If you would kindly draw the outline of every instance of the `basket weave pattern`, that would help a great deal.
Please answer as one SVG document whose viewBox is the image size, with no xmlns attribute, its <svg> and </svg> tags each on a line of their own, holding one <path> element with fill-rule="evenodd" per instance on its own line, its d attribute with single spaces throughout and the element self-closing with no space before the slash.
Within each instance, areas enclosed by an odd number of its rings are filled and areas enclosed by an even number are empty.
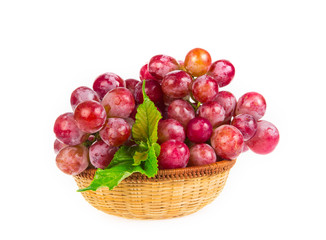
<svg viewBox="0 0 326 240">
<path fill-rule="evenodd" d="M 189 167 L 182 169 L 159 170 L 157 175 L 153 178 L 147 178 L 146 176 L 136 173 L 122 181 L 119 185 L 112 190 L 105 188 L 101 188 L 96 191 L 90 191 L 82 192 L 83 197 L 94 207 L 106 213 L 126 218 L 137 219 L 164 219 L 178 217 L 190 214 L 195 212 L 214 200 L 221 192 L 225 185 L 230 170 L 235 163 L 235 160 L 230 161 L 224 160 L 213 164 L 197 167 Z M 92 182 L 96 169 L 89 169 L 74 177 L 79 188 L 85 188 Z"/>
</svg>

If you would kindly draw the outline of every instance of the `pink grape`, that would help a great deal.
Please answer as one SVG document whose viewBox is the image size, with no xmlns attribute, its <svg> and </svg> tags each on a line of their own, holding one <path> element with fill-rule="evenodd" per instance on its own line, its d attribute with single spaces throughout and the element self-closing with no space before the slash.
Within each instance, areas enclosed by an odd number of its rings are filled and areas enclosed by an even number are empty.
<svg viewBox="0 0 326 240">
<path fill-rule="evenodd" d="M 148 66 L 149 73 L 157 79 L 161 80 L 166 74 L 170 72 L 175 70 L 179 70 L 180 67 L 177 61 L 173 58 L 169 56 L 165 55 L 156 55 L 150 59 Z"/>
<path fill-rule="evenodd" d="M 75 121 L 73 113 L 67 113 L 60 115 L 56 120 L 54 126 L 54 132 L 56 136 L 57 139 L 63 143 L 70 146 L 77 145 L 83 142 L 87 139 L 87 133 L 84 132 L 79 129 L 77 125 L 77 122 Z"/>
<path fill-rule="evenodd" d="M 134 109 L 135 107 L 135 102 L 134 97 L 131 92 L 127 89 L 122 87 L 119 87 L 112 90 L 105 95 L 102 101 L 102 105 L 103 105 L 107 113 L 108 117 L 115 117 L 128 118 Z"/>
<path fill-rule="evenodd" d="M 197 78 L 192 85 L 192 94 L 195 100 L 199 102 L 203 103 L 214 100 L 216 97 L 218 93 L 219 87 L 218 89 L 218 84 L 212 77 L 205 75 L 204 75 Z"/>
<path fill-rule="evenodd" d="M 220 60 L 213 63 L 212 63 L 207 73 L 207 75 L 208 75 L 214 78 L 218 83 L 219 87 L 223 87 L 229 84 L 232 80 L 235 74 L 235 69 L 231 62 L 230 62 L 226 60 Z"/>
<path fill-rule="evenodd" d="M 100 99 L 104 99 L 103 98 L 109 91 L 118 87 L 124 87 L 125 85 L 123 79 L 116 74 L 108 72 L 109 73 L 105 73 L 97 77 L 93 84 L 93 88 L 100 98 Z"/>
<path fill-rule="evenodd" d="M 141 68 L 140 72 L 140 76 L 139 76 L 142 81 L 145 80 L 154 80 L 158 81 L 158 79 L 154 77 L 154 76 L 149 73 L 148 68 L 148 64 L 146 64 Z"/>
<path fill-rule="evenodd" d="M 206 118 L 212 124 L 213 128 L 214 128 L 222 124 L 224 124 L 223 123 L 225 119 L 225 111 L 223 107 L 221 105 L 214 101 L 210 101 L 212 102 L 207 102 L 202 104 L 197 110 L 197 114 L 199 117 Z"/>
<path fill-rule="evenodd" d="M 188 124 L 186 130 L 187 136 L 190 141 L 196 143 L 203 143 L 207 141 L 211 136 L 212 132 L 212 126 L 210 122 L 206 119 L 201 117 L 196 117 L 192 119 L 191 119 Z"/>
<path fill-rule="evenodd" d="M 209 68 L 211 64 L 211 57 L 209 53 L 205 50 L 200 48 L 195 48 L 188 52 L 188 53 L 185 58 L 184 65 L 185 69 L 193 76 L 197 77 L 201 76 L 205 74 Z"/>
<path fill-rule="evenodd" d="M 248 92 L 239 98 L 236 108 L 235 113 L 236 115 L 243 114 L 249 114 L 253 116 L 256 120 L 258 120 L 264 116 L 266 109 L 266 102 L 263 96 L 260 94 L 256 92 Z"/>
<path fill-rule="evenodd" d="M 91 164 L 96 168 L 99 168 L 104 169 L 108 166 L 112 159 L 113 159 L 114 155 L 119 148 L 118 147 L 114 147 L 107 145 L 104 141 L 100 140 L 98 140 L 91 145 L 89 149 L 89 156 Z"/>
<path fill-rule="evenodd" d="M 257 128 L 257 122 L 253 116 L 248 114 L 240 114 L 233 118 L 231 125 L 235 126 L 242 134 L 244 139 L 244 141 L 246 141 L 253 137 L 256 132 Z"/>
<path fill-rule="evenodd" d="M 163 106 L 163 93 L 160 85 L 157 81 L 153 80 L 145 80 L 145 92 L 149 99 L 154 102 L 154 104 L 158 105 L 159 106 Z M 139 82 L 135 87 L 135 99 L 137 103 L 141 104 L 143 101 L 143 95 L 142 88 L 143 82 Z"/>
<path fill-rule="evenodd" d="M 70 100 L 71 105 L 73 110 L 74 110 L 79 103 L 86 101 L 93 100 L 98 102 L 100 101 L 98 96 L 95 91 L 87 87 L 81 86 L 83 87 L 79 87 L 72 92 Z"/>
<path fill-rule="evenodd" d="M 67 145 L 61 142 L 57 139 L 54 141 L 54 151 L 56 155 L 62 148 L 63 148 L 67 146 Z"/>
<path fill-rule="evenodd" d="M 175 70 L 165 75 L 161 83 L 162 89 L 165 95 L 166 95 L 171 98 L 182 98 L 187 96 L 191 90 L 192 78 L 189 74 L 184 71 L 180 70 Z"/>
<path fill-rule="evenodd" d="M 188 166 L 200 166 L 213 163 L 216 162 L 216 155 L 213 148 L 210 145 L 203 143 L 199 144 L 197 144 L 193 145 L 190 149 L 190 155 L 189 159 Z"/>
<path fill-rule="evenodd" d="M 220 91 L 214 100 L 214 101 L 218 103 L 224 108 L 225 112 L 225 118 L 224 122 L 229 122 L 234 114 L 237 102 L 237 101 L 233 94 L 227 91 Z"/>
<path fill-rule="evenodd" d="M 70 175 L 77 175 L 86 170 L 89 164 L 88 150 L 85 146 L 81 145 L 78 145 L 74 146 L 68 146 L 60 150 L 56 157 L 56 164 L 59 169 L 63 172 Z"/>
<path fill-rule="evenodd" d="M 99 132 L 101 138 L 107 145 L 116 147 L 120 146 L 126 142 L 131 134 L 131 128 L 128 122 L 121 118 L 108 118 L 107 122 L 103 129 Z"/>
<path fill-rule="evenodd" d="M 189 149 L 185 143 L 175 140 L 169 140 L 161 144 L 161 149 L 160 154 L 158 158 L 158 161 L 159 169 L 167 169 L 184 168 L 187 166 L 189 159 L 190 154 Z"/>
<path fill-rule="evenodd" d="M 134 95 L 135 90 L 135 86 L 141 81 L 134 79 L 127 79 L 125 80 L 126 88 Z"/>
<path fill-rule="evenodd" d="M 74 119 L 76 120 L 78 128 L 85 132 L 90 133 L 94 133 L 98 131 L 104 126 L 106 119 L 106 112 L 104 108 L 99 102 L 93 101 L 86 101 L 81 103 L 76 107 L 76 108 L 74 112 Z"/>
<path fill-rule="evenodd" d="M 230 125 L 223 125 L 213 130 L 213 133 L 211 139 L 211 145 L 215 151 L 217 155 L 224 159 L 230 159 L 228 160 L 236 159 L 241 153 L 243 149 L 244 140 L 242 135 L 240 131 L 235 127 Z"/>
<path fill-rule="evenodd" d="M 250 149 L 254 152 L 258 154 L 267 154 L 273 151 L 277 145 L 279 141 L 279 132 L 275 125 L 269 122 L 264 120 L 261 120 L 257 122 L 257 130 L 254 136 L 248 141 L 246 143 Z"/>
<path fill-rule="evenodd" d="M 175 100 L 169 105 L 168 110 L 168 118 L 171 118 L 176 120 L 183 125 L 184 128 L 186 128 L 189 121 L 195 117 L 195 112 L 193 108 L 190 103 L 184 100 L 178 99 L 176 100 Z"/>
<path fill-rule="evenodd" d="M 160 144 L 165 142 L 169 140 L 177 140 L 183 142 L 184 142 L 185 138 L 185 131 L 183 127 L 177 120 L 171 119 L 168 119 L 164 120 L 160 120 L 158 124 L 158 141 L 156 141 Z"/>
</svg>

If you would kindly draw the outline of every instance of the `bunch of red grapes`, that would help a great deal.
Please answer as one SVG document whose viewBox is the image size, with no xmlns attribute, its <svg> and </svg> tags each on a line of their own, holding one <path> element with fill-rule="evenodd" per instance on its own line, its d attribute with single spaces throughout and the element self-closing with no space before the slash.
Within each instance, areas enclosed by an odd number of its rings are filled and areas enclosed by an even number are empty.
<svg viewBox="0 0 326 240">
<path fill-rule="evenodd" d="M 54 131 L 56 138 L 54 148 L 57 154 L 56 163 L 60 170 L 67 174 L 77 175 L 89 167 L 105 169 L 113 158 L 116 151 L 123 145 L 131 146 L 135 144 L 132 139 L 131 131 L 138 105 L 143 102 L 142 84 L 145 80 L 145 92 L 163 116 L 158 125 L 158 142 L 161 146 L 161 152 L 158 158 L 159 169 L 183 168 L 187 166 L 198 166 L 212 163 L 225 159 L 230 160 L 235 159 L 243 152 L 249 149 L 258 154 L 267 154 L 274 150 L 279 140 L 279 133 L 277 129 L 272 123 L 260 119 L 264 116 L 266 109 L 266 102 L 263 96 L 256 92 L 248 92 L 237 100 L 231 92 L 219 90 L 231 82 L 235 74 L 235 67 L 228 60 L 219 60 L 212 63 L 210 54 L 205 49 L 195 48 L 187 54 L 184 61 L 179 61 L 167 55 L 156 55 L 140 69 L 140 81 L 135 79 L 124 79 L 113 73 L 105 73 L 96 78 L 93 84 L 93 89 L 86 87 L 79 87 L 72 92 L 70 100 L 73 112 L 62 114 L 55 120 Z"/>
</svg>

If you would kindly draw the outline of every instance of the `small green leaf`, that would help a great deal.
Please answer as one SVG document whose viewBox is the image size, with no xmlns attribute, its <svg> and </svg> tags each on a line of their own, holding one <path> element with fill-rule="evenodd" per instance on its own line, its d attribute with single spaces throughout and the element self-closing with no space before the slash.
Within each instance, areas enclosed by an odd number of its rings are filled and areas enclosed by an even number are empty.
<svg viewBox="0 0 326 240">
<path fill-rule="evenodd" d="M 128 148 L 127 146 L 123 146 L 119 148 L 119 149 L 115 154 L 113 158 L 108 167 L 109 168 L 114 166 L 123 162 L 132 162 L 133 160 L 133 148 Z"/>
<path fill-rule="evenodd" d="M 160 146 L 158 143 L 154 143 L 152 146 L 154 147 L 156 157 L 158 157 L 160 154 L 161 147 Z"/>
<path fill-rule="evenodd" d="M 161 147 L 156 143 L 154 143 L 149 149 L 148 153 L 148 157 L 144 164 L 144 168 L 145 174 L 149 177 L 154 177 L 157 173 L 158 169 L 157 152 L 160 149 L 157 147 Z M 158 154 L 159 156 L 159 153 Z"/>
<path fill-rule="evenodd" d="M 148 156 L 148 152 L 147 151 L 145 152 L 138 152 L 136 151 L 133 157 L 134 161 L 134 165 L 133 163 L 134 166 L 141 165 L 139 164 L 143 161 L 147 161 L 146 160 Z"/>
</svg>

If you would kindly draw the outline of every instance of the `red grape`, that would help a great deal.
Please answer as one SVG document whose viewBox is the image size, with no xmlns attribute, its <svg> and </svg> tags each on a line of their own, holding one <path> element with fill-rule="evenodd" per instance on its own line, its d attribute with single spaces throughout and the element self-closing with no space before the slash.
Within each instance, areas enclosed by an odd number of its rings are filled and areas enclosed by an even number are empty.
<svg viewBox="0 0 326 240">
<path fill-rule="evenodd" d="M 60 150 L 60 151 L 56 157 L 56 164 L 59 169 L 63 172 L 70 175 L 77 175 L 84 171 L 88 167 L 89 163 L 88 150 L 85 146 L 81 145 L 76 145 L 78 146 L 68 146 Z"/>
<path fill-rule="evenodd" d="M 190 103 L 184 100 L 178 99 L 176 100 L 175 100 L 169 105 L 168 110 L 168 118 L 171 118 L 176 120 L 183 125 L 184 128 L 186 128 L 189 121 L 195 117 L 195 112 L 193 108 Z"/>
<path fill-rule="evenodd" d="M 115 117 L 128 118 L 134 109 L 135 107 L 135 102 L 134 97 L 131 92 L 127 89 L 125 88 L 119 87 L 112 90 L 105 95 L 102 101 L 102 105 L 103 105 L 107 113 L 108 117 Z"/>
<path fill-rule="evenodd" d="M 239 98 L 236 108 L 235 113 L 236 115 L 241 114 L 249 114 L 253 116 L 256 120 L 258 120 L 264 116 L 266 109 L 266 102 L 264 98 L 261 94 L 254 92 L 248 92 Z"/>
<path fill-rule="evenodd" d="M 252 115 L 246 114 L 242 114 L 235 116 L 231 123 L 231 125 L 235 126 L 242 134 L 244 139 L 244 141 L 246 141 L 252 138 L 254 135 L 257 129 L 257 123 L 255 119 Z"/>
<path fill-rule="evenodd" d="M 169 56 L 165 55 L 156 55 L 150 59 L 148 66 L 149 73 L 156 78 L 160 80 L 168 73 L 175 70 L 178 70 L 180 67 L 177 61 L 173 58 Z"/>
<path fill-rule="evenodd" d="M 86 101 L 93 100 L 98 102 L 100 101 L 98 96 L 95 91 L 87 87 L 81 86 L 83 87 L 79 87 L 72 92 L 70 100 L 73 111 L 79 103 Z"/>
<path fill-rule="evenodd" d="M 135 86 L 141 81 L 134 79 L 127 79 L 125 80 L 126 88 L 134 95 L 135 90 Z"/>
<path fill-rule="evenodd" d="M 166 141 L 171 140 L 177 140 L 183 142 L 184 142 L 185 138 L 185 131 L 183 127 L 177 120 L 171 119 L 168 119 L 164 120 L 160 120 L 158 124 L 158 141 L 156 141 L 160 144 Z"/>
<path fill-rule="evenodd" d="M 74 117 L 73 113 L 67 113 L 60 115 L 56 120 L 54 126 L 54 132 L 58 140 L 67 145 L 74 146 L 72 145 L 77 145 L 83 142 L 87 139 L 87 134 L 79 129 L 75 120 Z"/>
<path fill-rule="evenodd" d="M 192 85 L 192 93 L 195 100 L 199 102 L 203 103 L 214 100 L 216 97 L 218 93 L 218 84 L 212 77 L 205 75 L 197 78 Z"/>
<path fill-rule="evenodd" d="M 225 111 L 223 107 L 221 105 L 214 101 L 210 101 L 212 102 L 207 102 L 201 105 L 197 110 L 197 115 L 200 117 L 205 118 L 208 120 L 209 120 L 213 127 L 214 128 L 222 124 L 225 118 Z"/>
<path fill-rule="evenodd" d="M 106 112 L 104 108 L 99 102 L 93 101 L 86 101 L 81 103 L 76 107 L 76 108 L 74 112 L 74 119 L 76 120 L 78 128 L 85 132 L 90 133 L 94 133 L 98 131 L 104 126 L 106 119 Z"/>
<path fill-rule="evenodd" d="M 155 80 L 157 81 L 158 79 L 154 77 L 154 76 L 149 73 L 148 68 L 148 64 L 146 64 L 141 68 L 140 72 L 140 76 L 139 76 L 142 81 L 145 80 Z"/>
<path fill-rule="evenodd" d="M 243 149 L 243 146 L 244 142 L 243 137 L 241 133 L 236 127 L 229 125 L 223 125 L 213 130 L 213 133 L 211 139 L 211 145 L 215 151 L 217 155 L 224 159 L 228 159 L 230 160 L 235 159 L 239 156 Z"/>
<path fill-rule="evenodd" d="M 204 143 L 200 143 L 202 144 L 197 144 L 193 145 L 190 149 L 190 154 L 188 166 L 199 166 L 209 164 L 216 162 L 216 155 L 213 148 L 209 145 Z"/>
<path fill-rule="evenodd" d="M 205 50 L 200 48 L 195 48 L 188 52 L 188 53 L 185 58 L 184 65 L 187 71 L 193 76 L 197 77 L 205 74 L 208 70 L 211 64 L 211 57 L 209 53 Z"/>
<path fill-rule="evenodd" d="M 115 156 L 114 155 L 118 149 L 118 147 L 113 147 L 108 145 L 103 141 L 102 140 L 98 140 L 90 146 L 89 151 L 89 155 L 90 161 L 93 166 L 97 168 L 105 169 L 109 164 L 113 158 Z"/>
<path fill-rule="evenodd" d="M 169 140 L 161 144 L 161 149 L 160 154 L 158 158 L 158 161 L 159 169 L 169 169 L 182 168 L 186 167 L 189 160 L 190 153 L 188 148 L 187 145 L 182 142 L 174 140 Z"/>
<path fill-rule="evenodd" d="M 196 117 L 192 119 L 191 119 L 188 124 L 186 130 L 187 136 L 190 141 L 196 143 L 203 143 L 207 141 L 211 136 L 212 132 L 212 126 L 210 122 L 206 119 L 201 117 Z"/>
<path fill-rule="evenodd" d="M 237 101 L 233 94 L 227 91 L 220 91 L 214 101 L 215 101 L 221 105 L 224 108 L 225 112 L 225 118 L 224 122 L 229 122 L 234 114 L 237 102 Z"/>
<path fill-rule="evenodd" d="M 131 128 L 128 122 L 121 118 L 108 118 L 107 124 L 105 126 L 99 133 L 101 138 L 104 142 L 110 146 L 114 146 L 117 147 L 121 145 L 128 140 L 129 137 L 131 133 Z"/>
<path fill-rule="evenodd" d="M 150 99 L 152 101 L 157 105 L 159 106 L 163 106 L 163 93 L 160 85 L 157 81 L 153 80 L 145 80 L 145 92 L 146 94 Z M 136 102 L 140 104 L 141 103 L 143 102 L 143 95 L 142 88 L 143 82 L 139 82 L 135 87 L 135 98 Z"/>
<path fill-rule="evenodd" d="M 171 98 L 181 98 L 185 97 L 190 94 L 189 93 L 191 89 L 192 78 L 189 74 L 184 71 L 180 70 L 175 70 L 165 75 L 161 84 L 164 94 Z"/>
<path fill-rule="evenodd" d="M 254 152 L 258 154 L 267 154 L 273 151 L 277 145 L 279 141 L 279 132 L 277 128 L 273 124 L 269 122 L 264 120 L 261 120 L 257 122 L 257 130 L 254 136 L 248 141 L 246 143 L 250 149 Z"/>
<path fill-rule="evenodd" d="M 54 151 L 56 155 L 62 148 L 63 148 L 67 146 L 67 145 L 61 142 L 57 139 L 54 141 Z"/>
<path fill-rule="evenodd" d="M 232 80 L 235 74 L 235 69 L 231 62 L 230 62 L 226 60 L 220 60 L 213 63 L 212 63 L 207 73 L 207 75 L 208 75 L 214 78 L 218 83 L 219 87 L 223 87 L 229 84 Z"/>
<path fill-rule="evenodd" d="M 123 87 L 126 85 L 125 84 L 122 78 L 117 75 L 113 73 L 107 72 L 109 73 L 105 73 L 97 77 L 98 78 L 94 81 L 93 86 L 94 91 L 98 94 L 101 99 L 105 96 L 107 92 L 118 87 Z"/>
</svg>

